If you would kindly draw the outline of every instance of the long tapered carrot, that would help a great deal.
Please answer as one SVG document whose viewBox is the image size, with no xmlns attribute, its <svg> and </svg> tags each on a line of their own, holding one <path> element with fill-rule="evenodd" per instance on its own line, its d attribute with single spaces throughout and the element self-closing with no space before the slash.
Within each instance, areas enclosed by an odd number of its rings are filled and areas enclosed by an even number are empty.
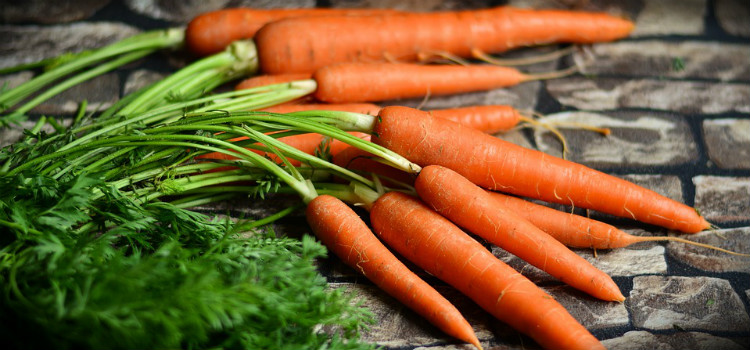
<svg viewBox="0 0 750 350">
<path fill-rule="evenodd" d="M 430 65 L 399 63 L 340 63 L 320 68 L 313 73 L 313 78 L 319 85 L 313 96 L 318 100 L 330 103 L 369 102 L 428 96 L 453 94 L 488 90 L 516 85 L 534 78 L 521 72 L 514 68 L 490 65 Z"/>
<path fill-rule="evenodd" d="M 265 24 L 285 18 L 313 16 L 346 15 L 360 15 L 392 13 L 397 11 L 389 9 L 300 8 L 261 9 L 257 8 L 230 8 L 205 13 L 198 15 L 189 22 L 185 31 L 185 41 L 190 51 L 197 56 L 205 56 L 222 51 L 231 43 L 237 40 L 253 38 L 256 32 Z"/>
<path fill-rule="evenodd" d="M 657 241 L 672 241 L 720 251 L 730 254 L 744 256 L 748 255 L 701 243 L 674 236 L 638 236 L 632 235 L 606 223 L 571 213 L 564 212 L 519 198 L 492 191 L 486 191 L 489 195 L 502 206 L 513 211 L 565 245 L 570 247 L 581 248 L 604 249 L 623 248 L 637 243 Z"/>
<path fill-rule="evenodd" d="M 372 141 L 393 150 L 421 166 L 436 164 L 455 170 L 474 183 L 486 188 L 551 202 L 571 205 L 595 210 L 685 232 L 696 232 L 709 228 L 710 224 L 692 208 L 635 184 L 576 163 L 513 144 L 454 122 L 432 117 L 427 113 L 409 107 L 384 107 L 375 119 Z"/>
<path fill-rule="evenodd" d="M 603 349 L 602 344 L 568 313 L 563 306 L 525 277 L 499 260 L 484 247 L 442 216 L 417 199 L 399 192 L 388 192 L 375 201 L 370 212 L 371 223 L 375 232 L 386 244 L 406 258 L 435 276 L 453 286 L 495 317 L 532 338 L 542 346 L 549 349 Z"/>
<path fill-rule="evenodd" d="M 338 199 L 327 195 L 321 195 L 309 202 L 306 211 L 307 220 L 316 236 L 345 263 L 364 275 L 381 289 L 422 316 L 447 334 L 472 344 L 481 350 L 481 346 L 471 326 L 454 306 L 433 288 L 410 270 L 381 243 L 359 216 L 348 206 Z"/>
<path fill-rule="evenodd" d="M 514 212 L 500 205 L 486 192 L 453 170 L 437 165 L 431 165 L 423 168 L 416 180 L 415 187 L 420 198 L 436 211 L 456 224 L 498 246 L 546 272 L 565 283 L 597 298 L 609 301 L 621 301 L 625 299 L 615 282 L 606 274 L 572 251 L 554 238 Z"/>
<path fill-rule="evenodd" d="M 263 72 L 272 74 L 313 72 L 317 69 L 334 63 L 345 62 L 380 62 L 394 59 L 400 61 L 417 61 L 421 55 L 437 52 L 463 57 L 472 57 L 472 52 L 496 53 L 519 47 L 562 42 L 575 43 L 591 43 L 616 40 L 627 36 L 633 28 L 633 22 L 606 14 L 558 10 L 532 10 L 509 7 L 497 7 L 490 9 L 425 13 L 401 13 L 364 16 L 310 17 L 289 18 L 267 24 L 256 33 L 255 40 L 258 47 L 259 63 Z"/>
</svg>

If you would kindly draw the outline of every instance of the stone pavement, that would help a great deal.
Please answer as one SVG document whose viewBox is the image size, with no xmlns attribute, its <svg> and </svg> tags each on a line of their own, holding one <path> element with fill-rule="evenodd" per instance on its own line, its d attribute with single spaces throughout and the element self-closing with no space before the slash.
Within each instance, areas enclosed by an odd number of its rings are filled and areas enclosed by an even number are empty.
<svg viewBox="0 0 750 350">
<path fill-rule="evenodd" d="M 524 67 L 529 72 L 556 70 L 578 62 L 584 65 L 583 73 L 559 79 L 528 83 L 508 89 L 446 97 L 385 103 L 436 108 L 477 104 L 510 104 L 519 109 L 532 109 L 555 121 L 578 122 L 612 129 L 607 137 L 585 130 L 563 129 L 570 146 L 569 159 L 625 178 L 695 207 L 719 228 L 715 231 L 691 235 L 690 239 L 750 254 L 750 4 L 741 0 L 627 1 L 517 0 L 508 3 L 528 7 L 560 7 L 580 5 L 583 10 L 599 10 L 626 16 L 636 21 L 637 29 L 627 40 L 589 47 L 556 61 Z M 548 291 L 610 349 L 750 349 L 750 260 L 676 243 L 645 243 L 610 251 L 576 251 L 613 277 L 628 298 L 623 304 L 596 301 L 566 287 L 544 273 L 496 247 L 487 248 Z M 431 10 L 493 6 L 504 1 L 420 1 L 332 0 L 256 1 L 218 0 L 203 2 L 184 2 L 149 0 L 94 0 L 53 3 L 37 0 L 1 4 L 0 13 L 0 67 L 41 59 L 68 51 L 97 47 L 142 30 L 181 25 L 200 12 L 231 6 L 376 6 L 415 10 Z M 380 320 L 365 337 L 390 349 L 470 349 L 436 330 L 333 258 L 321 263 L 321 269 L 333 285 L 357 292 Z M 106 107 L 122 95 L 169 73 L 187 61 L 181 53 L 164 53 L 85 83 L 33 110 L 35 114 L 70 115 L 84 98 L 92 108 Z M 534 349 L 537 345 L 492 318 L 452 288 L 422 274 L 464 312 L 486 349 Z M 504 139 L 560 156 L 561 143 L 544 129 L 523 129 L 497 135 Z M 225 204 L 238 214 L 262 215 L 290 204 L 287 197 L 265 202 Z M 591 212 L 591 216 L 611 223 L 633 234 L 649 236 L 671 234 L 661 229 Z M 276 225 L 277 231 L 296 236 L 308 231 L 301 213 Z M 30 78 L 29 71 L 0 77 L 11 86 Z M 20 129 L 0 132 L 0 144 L 7 144 L 20 134 Z M 515 51 L 507 56 L 534 55 L 550 51 L 550 47 Z"/>
</svg>

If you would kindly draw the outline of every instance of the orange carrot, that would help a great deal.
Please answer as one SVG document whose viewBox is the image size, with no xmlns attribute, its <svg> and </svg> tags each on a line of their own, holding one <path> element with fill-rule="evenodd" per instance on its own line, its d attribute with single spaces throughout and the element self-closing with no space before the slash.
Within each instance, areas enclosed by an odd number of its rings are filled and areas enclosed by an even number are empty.
<svg viewBox="0 0 750 350">
<path fill-rule="evenodd" d="M 329 195 L 320 195 L 309 202 L 306 211 L 307 220 L 316 236 L 345 263 L 364 275 L 381 289 L 422 316 L 447 334 L 469 343 L 481 350 L 481 346 L 471 326 L 454 306 L 433 288 L 410 270 L 383 245 L 354 211 L 340 200 Z"/>
<path fill-rule="evenodd" d="M 612 278 L 596 268 L 557 240 L 514 212 L 500 205 L 485 191 L 454 171 L 438 165 L 431 165 L 423 168 L 416 180 L 415 187 L 420 198 L 436 211 L 459 226 L 506 250 L 569 285 L 600 299 L 611 301 L 623 301 L 625 298 Z"/>
<path fill-rule="evenodd" d="M 562 243 L 570 247 L 600 249 L 623 248 L 637 243 L 655 241 L 673 241 L 720 251 L 735 255 L 747 256 L 747 254 L 739 253 L 714 246 L 687 240 L 681 237 L 669 236 L 637 236 L 629 234 L 611 225 L 579 215 L 564 212 L 519 198 L 492 191 L 486 191 L 490 196 L 502 206 L 509 210 L 513 211 Z"/>
<path fill-rule="evenodd" d="M 473 106 L 432 110 L 428 111 L 431 116 L 450 120 L 487 133 L 494 133 L 510 130 L 516 126 L 522 121 L 528 119 L 520 114 L 518 110 L 508 105 L 482 105 L 480 106 Z"/>
<path fill-rule="evenodd" d="M 692 208 L 676 201 L 622 179 L 600 172 L 582 165 L 513 144 L 454 122 L 437 118 L 431 118 L 428 113 L 405 107 L 386 107 L 381 110 L 374 124 L 372 141 L 396 152 L 420 166 L 436 164 L 455 170 L 474 183 L 486 188 L 556 203 L 567 204 L 599 211 L 685 232 L 697 232 L 710 227 L 709 223 Z"/>
<path fill-rule="evenodd" d="M 232 8 L 203 13 L 195 17 L 188 23 L 185 33 L 185 41 L 190 51 L 197 56 L 205 56 L 223 51 L 230 43 L 237 40 L 253 38 L 256 32 L 264 25 L 270 22 L 285 18 L 310 16 L 349 15 L 362 15 L 397 12 L 395 10 L 385 9 L 349 9 L 311 8 L 277 9 Z"/>
<path fill-rule="evenodd" d="M 359 103 L 337 104 L 315 103 L 308 103 L 306 104 L 287 104 L 270 107 L 263 109 L 263 111 L 275 113 L 289 113 L 301 111 L 318 110 L 326 110 L 350 112 L 373 115 L 377 115 L 381 108 L 382 107 L 369 103 Z"/>
<path fill-rule="evenodd" d="M 342 103 L 372 101 L 381 101 L 435 95 L 443 95 L 488 90 L 515 85 L 536 78 L 522 73 L 514 68 L 490 65 L 432 65 L 388 63 L 339 63 L 317 69 L 312 76 L 319 86 L 313 96 L 320 101 L 331 103 Z"/>
<path fill-rule="evenodd" d="M 390 180 L 394 180 L 401 183 L 409 185 L 414 182 L 414 177 L 410 174 L 374 160 L 374 156 L 368 152 L 352 146 L 349 146 L 334 154 L 331 161 L 338 166 L 352 170 L 356 170 L 370 174 L 375 174 L 379 176 L 384 184 L 388 186 L 395 185 Z"/>
<path fill-rule="evenodd" d="M 267 24 L 257 32 L 255 38 L 261 70 L 268 74 L 313 72 L 317 69 L 334 63 L 345 62 L 380 62 L 390 60 L 409 62 L 417 61 L 419 57 L 433 53 L 445 53 L 461 57 L 470 57 L 477 52 L 497 53 L 524 46 L 564 42 L 582 44 L 616 40 L 627 36 L 633 29 L 633 22 L 606 14 L 558 10 L 533 10 L 508 7 L 495 7 L 490 9 L 425 13 L 396 13 L 365 16 L 308 17 L 288 18 Z"/>
<path fill-rule="evenodd" d="M 532 338 L 542 346 L 549 349 L 603 349 L 602 344 L 568 313 L 563 306 L 525 277 L 498 259 L 479 243 L 449 221 L 415 198 L 399 192 L 388 192 L 375 201 L 371 209 L 370 216 L 375 233 L 389 246 L 406 258 L 438 278 L 453 286 L 495 317 Z"/>
<path fill-rule="evenodd" d="M 261 75 L 251 77 L 242 81 L 235 86 L 235 90 L 240 90 L 276 84 L 292 82 L 292 81 L 310 79 L 311 74 L 305 73 L 291 73 L 289 74 Z"/>
</svg>

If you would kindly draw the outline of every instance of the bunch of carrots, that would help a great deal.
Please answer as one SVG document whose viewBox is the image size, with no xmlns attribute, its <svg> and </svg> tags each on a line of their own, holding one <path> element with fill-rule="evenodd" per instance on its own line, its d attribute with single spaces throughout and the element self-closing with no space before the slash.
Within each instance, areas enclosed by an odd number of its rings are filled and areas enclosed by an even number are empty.
<svg viewBox="0 0 750 350">
<path fill-rule="evenodd" d="M 520 122 L 539 123 L 509 106 L 484 106 L 428 111 L 396 106 L 381 107 L 367 102 L 501 88 L 531 80 L 554 78 L 574 70 L 531 75 L 506 66 L 466 63 L 474 58 L 490 62 L 490 55 L 525 46 L 554 43 L 586 44 L 621 39 L 633 30 L 633 22 L 606 14 L 502 7 L 472 11 L 420 13 L 370 9 L 325 9 L 279 10 L 230 9 L 204 14 L 191 21 L 185 32 L 185 43 L 198 56 L 213 55 L 237 40 L 254 40 L 260 75 L 237 84 L 237 90 L 301 81 L 316 85 L 312 98 L 265 109 L 268 119 L 255 122 L 295 127 L 320 122 L 319 133 L 307 132 L 278 137 L 284 130 L 264 133 L 210 124 L 200 126 L 217 134 L 238 131 L 231 148 L 218 151 L 215 144 L 194 157 L 200 162 L 223 162 L 234 159 L 251 159 L 269 170 L 280 164 L 292 174 L 270 170 L 302 196 L 309 225 L 322 242 L 343 261 L 450 336 L 482 348 L 472 328 L 456 308 L 395 256 L 391 250 L 465 294 L 489 313 L 550 349 L 598 349 L 604 346 L 547 293 L 489 252 L 471 233 L 522 258 L 569 285 L 604 301 L 622 302 L 625 298 L 611 278 L 568 248 L 612 249 L 648 240 L 671 240 L 697 244 L 677 237 L 635 237 L 605 223 L 531 203 L 526 198 L 586 208 L 691 234 L 712 226 L 692 208 L 621 179 L 566 160 L 505 142 L 490 134 L 516 127 Z M 368 187 L 353 185 L 351 191 L 320 195 L 296 168 L 322 163 L 300 154 L 318 154 L 323 147 L 331 157 L 331 169 L 355 170 L 375 185 Z M 349 206 L 357 205 L 369 210 L 371 228 Z M 435 56 L 447 58 L 459 64 L 426 64 Z"/>
</svg>

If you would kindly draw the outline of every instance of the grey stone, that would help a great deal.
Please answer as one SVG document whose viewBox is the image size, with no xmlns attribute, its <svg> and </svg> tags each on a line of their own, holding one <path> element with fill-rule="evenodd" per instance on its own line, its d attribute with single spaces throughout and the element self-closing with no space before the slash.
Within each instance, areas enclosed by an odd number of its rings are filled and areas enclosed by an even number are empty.
<svg viewBox="0 0 750 350">
<path fill-rule="evenodd" d="M 406 106 L 425 110 L 436 109 L 452 108 L 477 105 L 510 105 L 519 110 L 529 110 L 533 109 L 536 103 L 538 93 L 541 88 L 541 82 L 528 82 L 517 86 L 501 89 L 495 89 L 488 91 L 474 92 L 458 94 L 446 96 L 431 96 L 424 98 L 407 99 L 391 101 L 386 101 L 378 104 L 383 106 L 394 105 Z"/>
<path fill-rule="evenodd" d="M 129 74 L 125 82 L 123 89 L 123 95 L 129 94 L 147 86 L 160 80 L 166 77 L 166 74 L 147 70 L 139 69 Z"/>
<path fill-rule="evenodd" d="M 33 78 L 34 74 L 29 71 L 22 71 L 20 72 L 14 73 L 6 75 L 0 76 L 0 86 L 4 86 L 7 89 L 12 89 Z"/>
<path fill-rule="evenodd" d="M 746 19 L 750 18 L 750 5 L 747 1 L 729 0 L 716 0 L 714 9 L 717 20 L 722 29 L 731 35 L 746 37 L 750 37 L 750 22 Z"/>
<path fill-rule="evenodd" d="M 747 349 L 749 344 L 746 338 L 735 339 L 716 336 L 710 334 L 698 332 L 683 332 L 671 334 L 655 334 L 645 331 L 629 331 L 620 337 L 603 340 L 602 342 L 604 346 L 610 349 L 627 350 L 639 350 L 643 349 L 662 350 L 738 350 Z"/>
<path fill-rule="evenodd" d="M 671 242 L 667 244 L 668 254 L 677 260 L 685 264 L 702 270 L 714 272 L 729 272 L 750 273 L 750 259 L 747 257 L 742 257 L 728 254 L 723 252 L 679 242 Z M 734 251 L 739 253 L 750 254 L 750 227 L 743 227 L 727 229 L 715 230 L 701 232 L 687 236 L 677 236 L 692 241 Z"/>
<path fill-rule="evenodd" d="M 599 250 L 595 251 L 584 249 L 573 249 L 576 253 L 591 263 L 596 268 L 611 276 L 633 276 L 647 274 L 664 274 L 668 271 L 663 246 L 652 244 L 650 248 L 640 249 L 623 248 L 608 250 Z M 492 253 L 500 259 L 536 283 L 545 283 L 557 280 L 552 276 L 501 248 L 493 246 Z"/>
<path fill-rule="evenodd" d="M 282 7 L 286 8 L 297 7 L 315 7 L 315 0 L 295 0 L 282 2 L 270 0 L 240 0 L 236 1 L 228 0 L 190 1 L 162 0 L 126 0 L 125 3 L 133 11 L 148 17 L 165 20 L 178 23 L 186 23 L 201 13 L 218 10 L 227 7 L 244 7 L 263 8 Z"/>
<path fill-rule="evenodd" d="M 555 286 L 553 287 L 541 287 L 547 292 L 557 301 L 580 323 L 587 329 L 591 331 L 616 327 L 626 326 L 629 322 L 628 310 L 623 303 L 602 301 L 583 294 L 567 286 Z"/>
<path fill-rule="evenodd" d="M 331 288 L 341 288 L 348 293 L 355 293 L 357 301 L 362 302 L 375 316 L 377 323 L 364 333 L 363 339 L 386 347 L 417 346 L 431 345 L 439 343 L 460 344 L 460 342 L 443 333 L 436 327 L 430 324 L 422 317 L 402 304 L 394 298 L 389 296 L 374 286 L 357 284 L 341 283 L 331 283 Z M 488 317 L 486 313 L 477 308 L 466 298 L 452 288 L 437 286 L 437 290 L 456 306 L 473 327 L 478 338 L 482 341 L 492 338 L 492 334 L 487 327 Z"/>
<path fill-rule="evenodd" d="M 667 175 L 653 175 L 631 174 L 625 175 L 616 175 L 619 177 L 634 183 L 640 186 L 645 187 L 671 199 L 675 200 L 679 202 L 684 202 L 684 199 L 682 191 L 682 184 L 679 178 L 680 177 Z"/>
<path fill-rule="evenodd" d="M 590 75 L 613 74 L 632 76 L 648 76 L 678 78 L 695 78 L 725 81 L 737 81 L 750 79 L 750 65 L 746 64 L 747 59 L 750 55 L 750 45 L 715 42 L 681 41 L 675 42 L 667 42 L 660 40 L 646 40 L 642 41 L 622 41 L 592 45 L 590 50 L 584 51 L 577 51 L 573 57 L 582 64 L 582 73 Z"/>
<path fill-rule="evenodd" d="M 64 23 L 88 18 L 97 11 L 108 4 L 111 0 L 77 0 L 73 1 L 69 0 L 61 1 L 33 0 L 25 0 L 23 1 L 4 1 L 0 13 L 0 22 L 7 23 L 22 23 L 27 22 L 34 23 L 49 24 Z"/>
<path fill-rule="evenodd" d="M 628 167 L 633 166 L 675 165 L 692 161 L 698 158 L 697 146 L 693 138 L 688 124 L 681 118 L 661 113 L 649 112 L 610 112 L 606 114 L 587 112 L 562 112 L 546 116 L 544 121 L 552 125 L 556 123 L 581 124 L 611 129 L 611 134 L 605 137 L 598 133 L 583 129 L 575 125 L 570 127 L 564 126 L 559 127 L 567 139 L 569 150 L 568 159 L 580 163 L 595 167 L 604 166 Z M 541 151 L 561 157 L 561 143 L 551 132 L 538 128 L 534 134 L 536 143 Z"/>
<path fill-rule="evenodd" d="M 709 277 L 653 276 L 638 276 L 633 279 L 633 288 L 626 303 L 631 313 L 634 327 L 652 330 L 666 330 L 676 328 L 688 330 L 713 331 L 746 332 L 750 331 L 750 319 L 739 296 L 732 288 L 728 280 Z"/>
<path fill-rule="evenodd" d="M 750 169 L 750 120 L 744 119 L 710 119 L 703 122 L 703 131 L 708 155 L 712 163 L 720 168 L 727 169 Z"/>
<path fill-rule="evenodd" d="M 30 25 L 24 26 L 0 26 L 0 37 L 4 38 L 0 43 L 0 67 L 8 67 L 20 64 L 33 62 L 47 58 L 54 57 L 70 52 L 79 52 L 86 49 L 99 48 L 140 32 L 135 28 L 121 23 L 103 22 L 82 22 L 65 25 L 59 25 L 46 27 Z"/>
<path fill-rule="evenodd" d="M 630 36 L 637 37 L 659 35 L 698 35 L 703 33 L 704 29 L 704 19 L 707 9 L 707 5 L 705 0 L 688 0 L 676 2 L 672 1 L 652 0 L 643 0 L 644 8 L 635 19 L 635 28 Z"/>
<path fill-rule="evenodd" d="M 94 78 L 76 85 L 44 102 L 30 111 L 36 113 L 52 115 L 71 114 L 75 112 L 80 108 L 80 104 L 84 99 L 88 101 L 87 110 L 90 112 L 105 109 L 117 101 L 120 95 L 120 80 L 116 73 L 109 73 Z"/>
<path fill-rule="evenodd" d="M 750 178 L 746 177 L 712 176 L 705 175 L 693 177 L 693 182 L 696 188 L 695 199 L 695 206 L 707 220 L 716 223 L 747 220 L 750 219 Z"/>
<path fill-rule="evenodd" d="M 738 83 L 717 83 L 701 81 L 670 81 L 643 79 L 627 80 L 612 78 L 599 78 L 593 79 L 574 77 L 547 81 L 546 85 L 549 93 L 562 104 L 580 109 L 593 110 L 605 110 L 621 108 L 645 108 L 679 112 L 684 113 L 695 113 L 712 114 L 730 112 L 750 113 L 750 107 L 747 103 L 750 98 L 750 85 Z"/>
</svg>

